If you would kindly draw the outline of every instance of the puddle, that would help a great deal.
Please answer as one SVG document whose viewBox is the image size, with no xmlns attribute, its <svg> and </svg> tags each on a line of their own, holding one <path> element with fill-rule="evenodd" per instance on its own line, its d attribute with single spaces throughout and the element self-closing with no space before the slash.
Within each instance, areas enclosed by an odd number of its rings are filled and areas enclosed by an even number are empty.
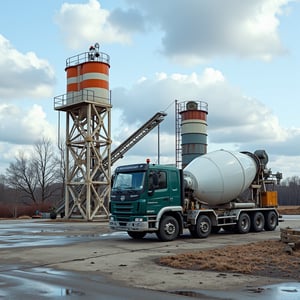
<svg viewBox="0 0 300 300">
<path fill-rule="evenodd" d="M 56 297 L 61 296 L 59 297 L 68 296 L 85 296 L 85 293 L 81 291 L 71 289 L 67 288 L 68 289 L 64 288 L 54 287 L 49 287 L 48 289 L 47 296 L 52 297 Z"/>
<path fill-rule="evenodd" d="M 255 288 L 249 288 L 245 290 L 237 291 L 223 291 L 201 290 L 191 290 L 173 291 L 172 293 L 183 296 L 199 299 L 224 300 L 224 299 L 237 300 L 243 299 L 244 300 L 252 300 L 255 298 L 262 300 L 300 300 L 300 282 L 289 282 L 287 283 L 283 283 L 271 285 L 264 286 Z"/>
<path fill-rule="evenodd" d="M 161 292 L 122 286 L 117 282 L 109 280 L 98 274 L 86 272 L 61 271 L 50 268 L 39 267 L 33 268 L 13 270 L 11 269 L 4 272 L 0 272 L 0 299 L 5 299 L 16 300 L 20 299 L 24 300 L 41 299 L 74 299 L 78 300 L 82 299 L 97 300 L 101 299 L 120 300 L 129 300 L 136 299 L 151 300 L 155 299 L 174 300 L 181 300 L 182 297 Z"/>
<path fill-rule="evenodd" d="M 73 235 L 66 229 L 64 224 L 45 223 L 29 220 L 27 221 L 12 221 L 0 222 L 0 249 L 12 248 L 29 247 L 52 246 L 50 245 L 59 246 L 78 243 L 79 242 L 84 242 L 93 241 L 99 239 L 108 239 L 113 236 L 123 238 L 128 236 L 126 232 L 100 233 L 90 233 L 76 234 L 76 230 Z"/>
<path fill-rule="evenodd" d="M 4 272 L 0 274 L 0 298 L 19 299 L 16 295 L 22 295 L 22 298 L 28 299 L 30 295 L 35 295 L 32 299 L 36 298 L 41 300 L 41 297 L 51 299 L 55 299 L 59 297 L 75 296 L 84 296 L 87 294 L 84 290 L 85 285 L 84 282 L 80 275 L 72 272 L 56 270 L 50 268 L 39 267 L 23 270 L 18 269 Z"/>
</svg>

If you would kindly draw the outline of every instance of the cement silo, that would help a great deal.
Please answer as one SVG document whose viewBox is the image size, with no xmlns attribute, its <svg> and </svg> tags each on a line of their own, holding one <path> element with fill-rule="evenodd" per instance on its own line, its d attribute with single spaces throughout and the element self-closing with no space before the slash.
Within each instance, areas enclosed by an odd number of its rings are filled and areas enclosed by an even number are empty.
<svg viewBox="0 0 300 300">
<path fill-rule="evenodd" d="M 111 167 L 111 110 L 109 86 L 109 76 L 110 60 L 109 55 L 99 51 L 99 44 L 97 43 L 90 47 L 89 51 L 78 54 L 67 59 L 65 68 L 67 83 L 66 94 L 54 98 L 54 109 L 66 112 L 66 152 L 65 207 L 65 218 L 69 218 L 74 214 L 80 213 L 84 219 L 91 220 L 100 215 L 108 216 L 108 201 L 110 193 Z M 103 162 L 105 157 L 109 158 L 104 162 Z"/>
<path fill-rule="evenodd" d="M 201 101 L 193 101 L 177 102 L 176 100 L 176 107 L 177 137 L 176 162 L 178 166 L 184 168 L 190 162 L 195 158 L 204 154 L 207 153 L 207 125 L 208 103 Z M 179 166 L 178 160 L 181 160 L 181 166 Z"/>
<path fill-rule="evenodd" d="M 89 52 L 85 52 L 67 59 L 65 69 L 67 77 L 67 104 L 77 103 L 83 101 L 91 101 L 97 103 L 109 104 L 109 70 L 110 66 L 109 61 L 109 57 L 106 53 L 99 52 L 99 46 L 96 42 L 95 46 L 90 46 Z"/>
</svg>

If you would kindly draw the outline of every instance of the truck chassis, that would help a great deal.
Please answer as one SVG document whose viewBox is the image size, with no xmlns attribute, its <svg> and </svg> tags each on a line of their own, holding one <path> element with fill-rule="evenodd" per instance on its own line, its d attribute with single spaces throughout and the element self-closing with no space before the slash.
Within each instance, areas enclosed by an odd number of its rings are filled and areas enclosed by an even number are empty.
<svg viewBox="0 0 300 300">
<path fill-rule="evenodd" d="M 190 210 L 183 214 L 180 207 L 172 207 L 172 211 L 165 207 L 164 212 L 157 215 L 148 216 L 146 221 L 138 217 L 133 221 L 129 222 L 125 222 L 110 220 L 110 227 L 115 230 L 123 230 L 127 231 L 129 236 L 135 239 L 142 239 L 146 234 L 155 232 L 160 240 L 165 241 L 172 241 L 182 234 L 184 229 L 188 229 L 193 237 L 198 238 L 206 238 L 212 233 L 218 233 L 222 229 L 226 231 L 235 232 L 242 234 L 250 232 L 272 231 L 276 229 L 280 218 L 278 211 L 274 208 L 262 208 L 240 209 L 236 209 L 221 211 L 217 214 L 218 211 L 211 209 Z"/>
</svg>

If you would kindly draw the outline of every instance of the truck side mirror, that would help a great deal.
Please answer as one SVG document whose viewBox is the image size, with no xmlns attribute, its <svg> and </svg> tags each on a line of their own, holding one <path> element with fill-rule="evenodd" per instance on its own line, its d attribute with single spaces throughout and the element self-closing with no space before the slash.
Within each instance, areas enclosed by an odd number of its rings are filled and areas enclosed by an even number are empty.
<svg viewBox="0 0 300 300">
<path fill-rule="evenodd" d="M 113 187 L 115 176 L 115 175 L 114 173 L 111 177 L 111 187 Z"/>
<path fill-rule="evenodd" d="M 156 172 L 151 172 L 149 175 L 149 182 L 148 195 L 153 195 L 155 188 L 158 184 L 158 176 Z"/>
</svg>

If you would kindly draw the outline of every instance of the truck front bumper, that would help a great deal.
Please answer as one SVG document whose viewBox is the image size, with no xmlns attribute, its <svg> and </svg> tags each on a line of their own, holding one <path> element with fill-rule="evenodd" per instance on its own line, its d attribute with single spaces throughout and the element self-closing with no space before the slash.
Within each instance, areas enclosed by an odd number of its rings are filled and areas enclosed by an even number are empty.
<svg viewBox="0 0 300 300">
<path fill-rule="evenodd" d="M 114 230 L 127 231 L 138 231 L 142 232 L 145 231 L 149 231 L 148 222 L 146 221 L 141 221 L 124 222 L 114 221 L 110 221 L 109 224 L 110 229 Z"/>
</svg>

